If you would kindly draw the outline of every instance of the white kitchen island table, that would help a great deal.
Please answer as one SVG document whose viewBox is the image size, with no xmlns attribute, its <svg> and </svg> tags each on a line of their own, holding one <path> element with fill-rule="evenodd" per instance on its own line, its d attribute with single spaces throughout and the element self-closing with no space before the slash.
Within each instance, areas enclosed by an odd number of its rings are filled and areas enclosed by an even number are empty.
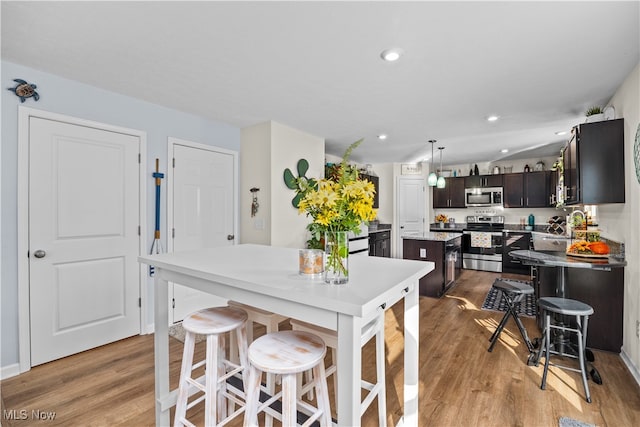
<svg viewBox="0 0 640 427">
<path fill-rule="evenodd" d="M 398 423 L 408 426 L 418 426 L 418 369 L 419 327 L 418 280 L 434 269 L 433 263 L 428 262 L 376 257 L 349 257 L 349 282 L 345 285 L 328 285 L 320 280 L 311 280 L 298 275 L 298 249 L 246 244 L 233 246 L 144 256 L 139 257 L 139 262 L 155 266 L 154 312 L 155 334 L 155 372 L 156 426 L 170 426 L 169 410 L 176 402 L 176 391 L 169 390 L 168 285 L 169 281 L 228 299 L 335 330 L 338 334 L 338 394 L 340 398 L 338 426 L 360 426 L 361 347 L 360 342 L 361 327 L 380 310 L 387 309 L 404 298 L 404 416 Z"/>
</svg>

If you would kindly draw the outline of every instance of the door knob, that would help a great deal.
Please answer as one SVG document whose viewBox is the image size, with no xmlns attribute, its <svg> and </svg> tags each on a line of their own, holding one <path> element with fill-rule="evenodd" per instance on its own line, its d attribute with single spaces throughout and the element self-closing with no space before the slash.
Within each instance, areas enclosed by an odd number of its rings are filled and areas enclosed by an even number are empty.
<svg viewBox="0 0 640 427">
<path fill-rule="evenodd" d="M 43 250 L 37 250 L 34 252 L 34 256 L 37 258 L 44 258 L 46 256 L 46 252 Z"/>
<path fill-rule="evenodd" d="M 235 236 L 232 234 L 228 235 L 227 236 L 227 240 L 234 240 Z"/>
</svg>

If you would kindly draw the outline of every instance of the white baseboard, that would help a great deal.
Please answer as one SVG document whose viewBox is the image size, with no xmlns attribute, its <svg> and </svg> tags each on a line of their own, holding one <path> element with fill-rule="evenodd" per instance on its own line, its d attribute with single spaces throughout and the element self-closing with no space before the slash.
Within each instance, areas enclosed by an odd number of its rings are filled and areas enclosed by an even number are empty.
<svg viewBox="0 0 640 427">
<path fill-rule="evenodd" d="M 3 380 L 16 376 L 20 374 L 20 365 L 17 363 L 4 367 L 0 367 L 0 380 Z"/>
<path fill-rule="evenodd" d="M 623 347 L 621 351 L 620 356 L 634 378 L 637 384 L 640 386 L 640 372 L 633 362 L 628 356 L 625 352 Z"/>
</svg>

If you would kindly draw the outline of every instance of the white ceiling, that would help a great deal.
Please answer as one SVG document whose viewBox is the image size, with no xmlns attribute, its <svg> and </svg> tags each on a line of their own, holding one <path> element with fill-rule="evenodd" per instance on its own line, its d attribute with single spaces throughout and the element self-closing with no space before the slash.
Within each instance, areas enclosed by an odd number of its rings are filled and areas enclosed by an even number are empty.
<svg viewBox="0 0 640 427">
<path fill-rule="evenodd" d="M 340 156 L 350 143 L 364 136 L 365 142 L 351 157 L 361 163 L 408 162 L 430 157 L 429 139 L 437 139 L 446 164 L 463 164 L 503 159 L 555 155 L 567 137 L 554 134 L 584 121 L 583 112 L 592 105 L 604 106 L 640 59 L 640 2 L 279 2 L 2 2 L 2 59 L 242 128 L 270 119 L 326 139 L 327 152 Z M 405 53 L 398 62 L 388 64 L 380 59 L 381 50 L 399 46 Z M 502 118 L 493 124 L 484 120 L 493 113 Z M 375 138 L 380 132 L 390 135 L 385 142 Z M 40 96 L 47 96 L 47 87 L 40 87 Z"/>
</svg>

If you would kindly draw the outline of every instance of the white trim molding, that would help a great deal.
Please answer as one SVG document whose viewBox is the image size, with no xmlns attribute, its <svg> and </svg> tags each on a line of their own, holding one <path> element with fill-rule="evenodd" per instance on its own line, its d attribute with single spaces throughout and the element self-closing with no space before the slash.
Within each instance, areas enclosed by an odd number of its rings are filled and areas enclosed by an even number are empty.
<svg viewBox="0 0 640 427">
<path fill-rule="evenodd" d="M 633 362 L 626 353 L 623 348 L 621 351 L 620 355 L 623 361 L 627 367 L 629 371 L 634 378 L 637 384 L 640 386 L 640 371 L 639 371 L 637 366 L 635 366 Z"/>
<path fill-rule="evenodd" d="M 19 363 L 17 363 L 4 367 L 0 367 L 0 380 L 4 380 L 18 375 L 21 373 Z"/>
</svg>

